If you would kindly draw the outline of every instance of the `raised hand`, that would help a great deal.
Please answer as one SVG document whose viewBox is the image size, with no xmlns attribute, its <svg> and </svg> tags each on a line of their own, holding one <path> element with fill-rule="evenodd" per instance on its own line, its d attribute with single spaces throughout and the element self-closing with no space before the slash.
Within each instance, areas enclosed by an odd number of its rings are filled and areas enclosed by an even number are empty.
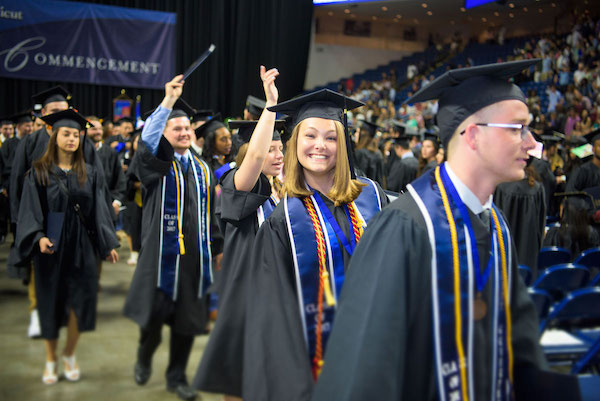
<svg viewBox="0 0 600 401">
<path fill-rule="evenodd" d="M 165 84 L 165 97 L 161 105 L 166 108 L 172 109 L 176 101 L 182 94 L 183 86 L 185 81 L 182 81 L 183 75 L 181 74 L 176 76 L 170 81 Z"/>
<path fill-rule="evenodd" d="M 260 65 L 260 75 L 262 80 L 266 98 L 267 107 L 277 104 L 278 98 L 278 90 L 275 84 L 275 80 L 279 73 L 276 68 L 270 69 L 267 72 L 265 66 Z"/>
</svg>

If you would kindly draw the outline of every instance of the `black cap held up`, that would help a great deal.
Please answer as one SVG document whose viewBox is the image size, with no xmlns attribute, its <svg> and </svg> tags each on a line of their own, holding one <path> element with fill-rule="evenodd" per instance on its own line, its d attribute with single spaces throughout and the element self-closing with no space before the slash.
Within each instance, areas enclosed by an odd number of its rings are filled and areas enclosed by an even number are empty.
<svg viewBox="0 0 600 401">
<path fill-rule="evenodd" d="M 71 99 L 70 93 L 65 89 L 59 85 L 40 92 L 33 95 L 32 98 L 35 105 L 41 104 L 42 107 L 44 107 L 48 104 L 53 102 L 62 101 L 67 101 Z"/>
<path fill-rule="evenodd" d="M 266 105 L 266 102 L 258 98 L 251 95 L 250 94 L 247 98 L 246 103 L 246 108 L 250 114 L 254 116 L 259 117 L 264 109 Z"/>
<path fill-rule="evenodd" d="M 230 120 L 228 123 L 230 130 L 238 129 L 237 135 L 241 138 L 243 142 L 249 142 L 257 124 L 258 124 L 258 121 L 238 120 Z M 284 129 L 285 125 L 285 120 L 275 120 L 275 125 L 272 138 L 273 141 L 278 140 L 283 140 L 280 131 Z M 284 137 L 285 140 L 285 134 Z"/>
<path fill-rule="evenodd" d="M 71 108 L 59 112 L 40 117 L 40 118 L 54 129 L 62 127 L 75 128 L 73 129 L 83 130 L 87 128 L 89 124 L 89 122 L 73 108 Z"/>
<path fill-rule="evenodd" d="M 222 118 L 220 113 L 216 113 L 212 118 L 197 128 L 195 130 L 196 137 L 199 138 L 206 137 L 209 133 L 217 130 L 218 129 L 223 127 L 226 128 L 224 124 L 221 120 Z"/>
<path fill-rule="evenodd" d="M 525 69 L 538 63 L 541 59 L 532 59 L 493 64 L 457 69 L 448 71 L 420 90 L 405 102 L 408 103 L 417 103 L 435 99 L 439 99 L 439 109 L 436 117 L 440 132 L 440 139 L 446 145 L 460 124 L 471 115 L 480 110 L 495 103 L 506 100 L 518 100 L 526 103 L 525 96 L 519 87 L 508 81 L 512 77 L 516 75 Z"/>
<path fill-rule="evenodd" d="M 210 119 L 214 114 L 213 110 L 207 109 L 203 109 L 201 110 L 196 110 L 194 114 L 191 116 L 191 120 L 194 121 L 206 121 Z"/>
<path fill-rule="evenodd" d="M 186 117 L 190 118 L 194 115 L 195 111 L 190 105 L 181 98 L 178 98 L 173 107 L 172 110 L 167 119 L 168 120 L 179 117 Z M 145 121 L 156 109 L 152 109 L 152 110 L 146 112 L 142 115 Z"/>
</svg>

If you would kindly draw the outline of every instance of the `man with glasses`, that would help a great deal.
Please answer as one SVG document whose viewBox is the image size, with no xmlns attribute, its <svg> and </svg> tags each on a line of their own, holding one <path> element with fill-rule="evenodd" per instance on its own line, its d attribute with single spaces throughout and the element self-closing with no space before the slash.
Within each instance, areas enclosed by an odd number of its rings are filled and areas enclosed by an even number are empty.
<svg viewBox="0 0 600 401">
<path fill-rule="evenodd" d="M 529 151 L 536 145 L 528 129 L 529 114 L 524 93 L 507 79 L 538 62 L 529 60 L 450 70 L 417 92 L 407 103 L 439 99 L 437 122 L 448 161 L 409 184 L 406 192 L 371 221 L 353 256 L 344 286 L 334 328 L 329 338 L 323 370 L 315 389 L 313 400 L 471 400 L 554 399 L 578 399 L 576 394 L 565 396 L 573 379 L 567 375 L 547 380 L 546 364 L 539 345 L 537 312 L 518 273 L 515 248 L 503 216 L 493 203 L 492 194 L 499 183 L 523 179 Z M 539 383 L 563 387 L 544 392 Z"/>
</svg>

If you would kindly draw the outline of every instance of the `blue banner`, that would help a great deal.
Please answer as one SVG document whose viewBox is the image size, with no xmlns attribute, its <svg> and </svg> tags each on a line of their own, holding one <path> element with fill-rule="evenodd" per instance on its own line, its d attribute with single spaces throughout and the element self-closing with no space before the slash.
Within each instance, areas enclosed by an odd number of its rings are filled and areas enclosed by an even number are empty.
<svg viewBox="0 0 600 401">
<path fill-rule="evenodd" d="M 47 0 L 3 0 L 0 4 L 0 76 L 15 78 L 83 83 L 132 87 L 161 89 L 174 75 L 176 13 L 170 13 L 75 2 Z"/>
</svg>

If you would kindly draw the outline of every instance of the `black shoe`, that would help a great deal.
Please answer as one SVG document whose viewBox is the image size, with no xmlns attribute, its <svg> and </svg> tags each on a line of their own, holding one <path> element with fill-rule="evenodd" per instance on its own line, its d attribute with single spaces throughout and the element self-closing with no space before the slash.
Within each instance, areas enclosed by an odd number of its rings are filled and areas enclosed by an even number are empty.
<svg viewBox="0 0 600 401">
<path fill-rule="evenodd" d="M 149 379 L 151 375 L 152 371 L 151 367 L 147 366 L 145 366 L 138 361 L 135 366 L 134 369 L 134 374 L 135 380 L 138 385 L 142 385 L 146 384 Z"/>
<path fill-rule="evenodd" d="M 167 384 L 167 391 L 175 393 L 181 399 L 185 401 L 192 401 L 196 399 L 197 395 L 196 391 L 191 388 L 191 387 L 184 383 L 180 383 L 173 386 Z"/>
</svg>

